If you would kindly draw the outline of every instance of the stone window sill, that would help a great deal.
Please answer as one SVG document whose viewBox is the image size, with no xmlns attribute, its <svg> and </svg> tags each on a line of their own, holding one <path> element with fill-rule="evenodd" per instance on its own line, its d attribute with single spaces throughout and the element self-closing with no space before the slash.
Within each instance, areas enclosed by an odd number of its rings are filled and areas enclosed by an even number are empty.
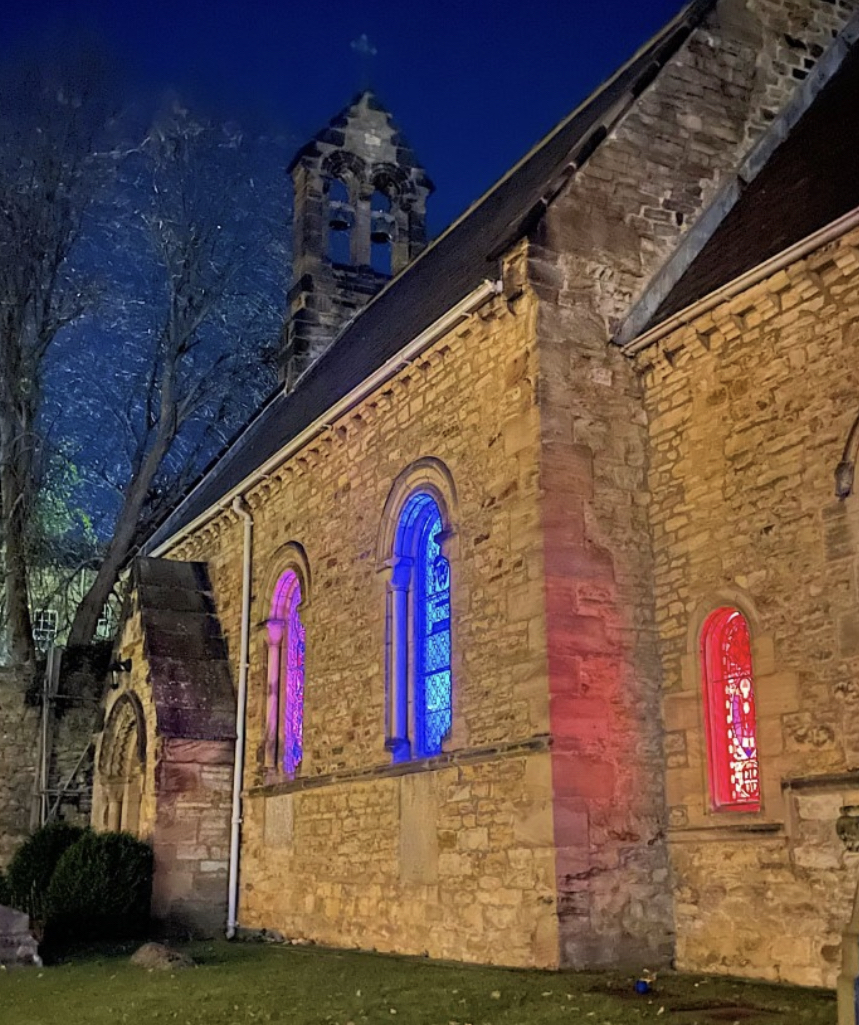
<svg viewBox="0 0 859 1025">
<path fill-rule="evenodd" d="M 830 789 L 837 789 L 859 787 L 859 770 L 840 772 L 801 777 L 789 778 L 782 780 L 781 786 L 784 791 L 799 790 Z"/>
<path fill-rule="evenodd" d="M 669 842 L 689 842 L 698 839 L 712 840 L 721 838 L 734 840 L 743 839 L 753 840 L 762 836 L 775 836 L 784 835 L 784 823 L 780 821 L 738 821 L 735 817 L 727 820 L 711 821 L 704 823 L 668 828 L 667 835 Z"/>
<path fill-rule="evenodd" d="M 311 776 L 304 776 L 291 780 L 283 778 L 277 781 L 266 781 L 250 788 L 245 792 L 248 797 L 265 797 L 354 782 L 364 782 L 375 779 L 400 777 L 420 772 L 433 771 L 456 765 L 473 764 L 549 750 L 549 740 L 547 736 L 540 735 L 529 739 L 485 748 L 475 748 L 446 753 L 427 758 L 411 761 L 385 764 Z"/>
</svg>

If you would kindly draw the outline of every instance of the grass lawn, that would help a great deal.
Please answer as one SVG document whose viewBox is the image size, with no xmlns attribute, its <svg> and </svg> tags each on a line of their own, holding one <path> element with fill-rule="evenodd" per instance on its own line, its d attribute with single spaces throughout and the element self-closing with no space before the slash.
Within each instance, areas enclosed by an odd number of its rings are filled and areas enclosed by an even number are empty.
<svg viewBox="0 0 859 1025">
<path fill-rule="evenodd" d="M 236 1025 L 240 1023 L 289 1023 L 295 1025 L 532 1025 L 581 1022 L 585 1025 L 623 1025 L 643 1022 L 685 1024 L 737 1023 L 741 1025 L 831 1025 L 835 1018 L 835 997 L 829 992 L 672 974 L 659 976 L 654 994 L 643 997 L 634 994 L 632 976 L 601 973 L 553 973 L 458 966 L 411 959 L 319 949 L 219 942 L 186 947 L 199 967 L 172 972 L 147 972 L 129 964 L 127 954 L 86 954 L 49 968 L 0 971 L 0 1025 L 111 1025 L 155 1022 L 166 1025 Z"/>
</svg>

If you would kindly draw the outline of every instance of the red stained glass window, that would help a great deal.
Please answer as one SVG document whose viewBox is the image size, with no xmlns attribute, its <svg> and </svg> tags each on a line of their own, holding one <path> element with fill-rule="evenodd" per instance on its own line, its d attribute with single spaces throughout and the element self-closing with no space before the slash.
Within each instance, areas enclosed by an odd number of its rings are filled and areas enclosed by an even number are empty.
<svg viewBox="0 0 859 1025">
<path fill-rule="evenodd" d="M 704 697 L 707 727 L 710 790 L 714 809 L 745 811 L 758 811 L 760 807 L 760 792 L 754 684 L 748 623 L 742 614 L 734 608 L 720 608 L 710 615 L 703 629 L 701 643 Z"/>
</svg>

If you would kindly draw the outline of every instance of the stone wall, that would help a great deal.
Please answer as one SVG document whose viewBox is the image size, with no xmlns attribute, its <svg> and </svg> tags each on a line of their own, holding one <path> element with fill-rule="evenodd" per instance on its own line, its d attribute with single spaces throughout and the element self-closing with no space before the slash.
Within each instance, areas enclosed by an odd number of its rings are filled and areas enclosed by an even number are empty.
<svg viewBox="0 0 859 1025">
<path fill-rule="evenodd" d="M 247 802 L 244 844 L 243 925 L 274 928 L 285 935 L 329 944 L 454 959 L 550 967 L 557 964 L 557 934 L 554 912 L 554 860 L 552 850 L 551 778 L 549 757 L 522 746 L 479 754 L 472 751 L 457 764 L 416 765 L 413 772 L 379 772 L 342 780 L 320 779 L 318 784 L 277 796 L 256 795 Z"/>
<path fill-rule="evenodd" d="M 29 833 L 32 827 L 35 802 L 34 795 L 39 743 L 39 709 L 29 704 L 25 696 L 30 683 L 30 675 L 21 670 L 0 667 L 0 868 L 5 867 L 18 845 Z"/>
<path fill-rule="evenodd" d="M 859 405 L 859 233 L 855 232 L 716 308 L 636 358 L 644 378 L 652 457 L 649 477 L 656 580 L 656 613 L 663 666 L 670 846 L 676 882 L 677 959 L 680 967 L 832 986 L 837 973 L 840 933 L 848 922 L 859 869 L 858 855 L 846 853 L 834 830 L 841 806 L 859 801 L 859 496 L 839 502 L 834 496 L 834 472 Z M 708 795 L 698 634 L 707 612 L 723 604 L 740 607 L 750 621 L 757 706 L 763 804 L 760 813 L 712 812 Z"/>
<path fill-rule="evenodd" d="M 506 295 L 441 340 L 247 494 L 254 519 L 252 641 L 240 916 L 242 925 L 310 939 L 513 964 L 596 964 L 667 959 L 674 943 L 663 793 L 654 561 L 647 517 L 647 430 L 641 381 L 607 339 L 675 246 L 808 73 L 854 5 L 723 1 L 554 202 L 535 237 L 505 260 Z M 393 767 L 385 747 L 385 556 L 378 551 L 384 506 L 398 476 L 429 455 L 448 467 L 457 495 L 453 519 L 454 725 L 443 755 L 424 763 Z M 306 551 L 312 583 L 301 610 L 307 634 L 304 759 L 298 779 L 275 781 L 265 766 L 266 618 L 291 543 Z M 235 668 L 240 630 L 242 527 L 237 515 L 225 510 L 169 553 L 172 558 L 206 560 Z"/>
<path fill-rule="evenodd" d="M 540 473 L 546 572 L 545 589 L 559 905 L 563 963 L 576 967 L 667 963 L 673 951 L 670 893 L 664 835 L 661 737 L 658 712 L 658 663 L 653 634 L 650 552 L 646 519 L 646 436 L 639 384 L 623 357 L 592 332 L 587 310 L 566 304 L 563 294 L 556 305 L 546 300 L 539 315 L 543 442 Z"/>
<path fill-rule="evenodd" d="M 536 449 L 539 425 L 535 386 L 533 296 L 527 290 L 514 300 L 499 297 L 426 351 L 248 494 L 254 520 L 252 637 L 240 924 L 325 942 L 511 964 L 557 965 L 551 796 Z M 388 556 L 380 547 L 387 499 L 401 473 L 430 456 L 446 465 L 455 490 L 449 551 L 452 573 L 454 720 L 450 740 L 437 758 L 394 766 L 385 745 L 385 621 Z M 303 763 L 295 782 L 273 780 L 264 763 L 267 674 L 264 624 L 289 542 L 304 546 L 312 582 L 301 608 L 307 637 Z M 241 600 L 242 526 L 233 513 L 226 513 L 170 555 L 207 559 L 232 659 L 237 659 Z"/>
<path fill-rule="evenodd" d="M 52 791 L 49 799 L 51 808 L 57 807 L 53 817 L 75 824 L 85 826 L 90 824 L 92 805 L 94 734 L 99 727 L 103 694 L 107 684 L 107 667 L 111 660 L 112 647 L 109 642 L 96 642 L 89 647 L 63 650 L 56 698 L 51 707 L 49 739 L 50 757 L 48 769 L 48 789 Z"/>
<path fill-rule="evenodd" d="M 203 629 L 217 635 L 217 621 L 201 627 L 199 620 L 208 618 L 209 600 L 193 586 L 204 577 L 199 567 L 173 564 L 173 573 L 156 575 L 158 566 L 135 567 L 133 586 L 119 642 L 119 658 L 131 660 L 131 671 L 117 676 L 118 687 L 107 692 L 103 730 L 98 739 L 93 804 L 94 828 L 131 831 L 152 846 L 155 865 L 151 914 L 172 934 L 211 937 L 223 932 L 226 926 L 231 800 L 234 752 L 234 700 L 231 688 L 224 694 L 224 681 L 213 664 L 199 665 L 216 659 L 219 644 L 204 646 L 214 652 L 212 659 L 196 659 L 195 641 Z M 184 659 L 160 621 L 159 602 L 165 602 L 175 610 L 173 625 Z M 164 700 L 166 675 L 169 700 Z"/>
<path fill-rule="evenodd" d="M 152 912 L 173 934 L 211 937 L 223 934 L 226 927 L 230 820 L 234 749 L 234 741 L 199 741 L 171 739 L 163 743 L 156 773 L 157 810 L 151 841 L 155 855 Z"/>
<path fill-rule="evenodd" d="M 573 264 L 567 285 L 568 297 L 582 299 L 588 312 L 604 328 L 603 338 L 611 338 L 637 300 L 677 246 L 782 110 L 796 100 L 799 89 L 840 30 L 859 9 L 856 0 L 722 0 L 570 182 L 562 245 Z"/>
<path fill-rule="evenodd" d="M 662 785 L 663 753 L 659 708 L 660 668 L 653 597 L 653 559 L 648 521 L 648 440 L 641 385 L 634 368 L 607 341 L 644 288 L 781 108 L 786 105 L 851 11 L 828 3 L 723 2 L 666 67 L 551 206 L 529 248 L 529 276 L 540 299 L 537 327 L 541 431 L 540 486 L 546 572 L 546 621 L 553 748 L 559 907 L 563 961 L 573 965 L 615 964 L 619 960 L 651 963 L 669 959 L 674 947 Z"/>
<path fill-rule="evenodd" d="M 33 670 L 0 668 L 0 869 L 5 865 L 19 844 L 39 824 L 40 802 L 36 787 L 41 755 L 41 693 L 44 664 Z M 90 818 L 92 758 L 88 750 L 97 718 L 98 702 L 102 685 L 97 674 L 86 665 L 79 665 L 69 672 L 64 669 L 59 685 L 57 698 L 51 702 L 48 726 L 48 809 L 53 818 L 81 825 L 88 824 Z"/>
</svg>

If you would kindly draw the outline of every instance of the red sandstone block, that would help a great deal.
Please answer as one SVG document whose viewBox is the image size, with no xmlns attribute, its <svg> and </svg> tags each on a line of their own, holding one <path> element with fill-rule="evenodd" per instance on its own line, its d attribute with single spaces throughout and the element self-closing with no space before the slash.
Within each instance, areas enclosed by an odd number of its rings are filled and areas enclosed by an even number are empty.
<svg viewBox="0 0 859 1025">
<path fill-rule="evenodd" d="M 603 617 L 569 614 L 563 617 L 557 616 L 549 619 L 547 626 L 547 641 L 550 652 L 556 650 L 566 655 L 587 654 L 611 651 L 612 647 L 607 636 L 606 625 Z M 547 617 L 551 616 L 551 599 L 547 603 Z"/>
<path fill-rule="evenodd" d="M 572 738 L 588 741 L 595 741 L 608 738 L 611 724 L 609 705 L 603 700 L 565 694 L 555 694 L 550 699 L 550 723 L 553 736 Z"/>
<path fill-rule="evenodd" d="M 599 800 L 609 800 L 614 797 L 615 781 L 615 767 L 609 763 L 570 752 L 557 751 L 552 753 L 553 779 L 556 797 L 580 797 Z"/>
<path fill-rule="evenodd" d="M 591 579 L 614 580 L 613 560 L 610 552 L 592 545 L 583 544 L 577 545 L 550 545 L 550 534 L 546 540 L 545 555 L 547 584 L 551 584 L 552 579 L 556 577 L 581 580 Z"/>
<path fill-rule="evenodd" d="M 549 653 L 548 665 L 549 669 L 549 682 L 551 691 L 561 693 L 575 693 L 579 691 L 580 685 L 581 656 L 574 654 L 567 654 L 554 651 Z"/>
<path fill-rule="evenodd" d="M 581 803 L 566 801 L 557 797 L 554 806 L 555 844 L 556 848 L 588 848 L 590 839 L 589 834 L 589 821 L 587 813 L 579 807 Z"/>
<path fill-rule="evenodd" d="M 160 767 L 160 792 L 186 793 L 195 791 L 200 785 L 200 768 L 194 763 L 184 763 L 172 764 L 164 761 Z"/>
</svg>

